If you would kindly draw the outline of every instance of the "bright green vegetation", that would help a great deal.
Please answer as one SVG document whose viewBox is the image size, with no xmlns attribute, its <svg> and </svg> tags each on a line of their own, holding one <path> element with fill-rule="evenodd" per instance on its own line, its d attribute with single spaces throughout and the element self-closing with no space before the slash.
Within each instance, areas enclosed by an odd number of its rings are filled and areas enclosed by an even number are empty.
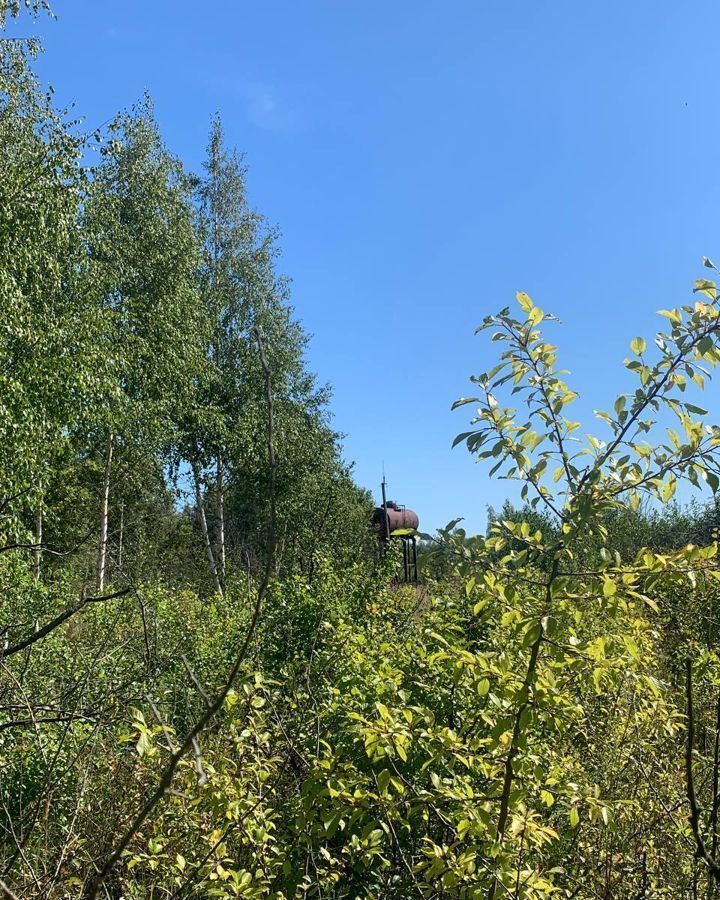
<svg viewBox="0 0 720 900">
<path fill-rule="evenodd" d="M 521 481 L 524 507 L 492 515 L 487 535 L 470 537 L 455 523 L 424 543 L 424 584 L 397 586 L 393 553 L 378 561 L 367 525 L 371 500 L 353 482 L 328 419 L 327 395 L 304 365 L 305 334 L 291 311 L 288 284 L 276 271 L 276 234 L 247 202 L 243 166 L 213 122 L 204 172 L 191 176 L 163 144 L 148 101 L 117 118 L 102 135 L 85 135 L 55 109 L 32 75 L 32 46 L 3 41 L 0 54 L 0 897 L 14 898 L 483 898 L 711 899 L 720 895 L 720 592 L 714 504 L 681 510 L 672 501 L 680 481 L 718 491 L 720 434 L 695 401 L 720 359 L 720 301 L 714 281 L 700 279 L 686 305 L 664 312 L 664 330 L 652 344 L 635 337 L 627 362 L 628 390 L 601 413 L 598 438 L 568 417 L 574 395 L 543 332 L 550 320 L 527 296 L 482 324 L 500 350 L 498 365 L 472 379 L 474 419 L 457 440 L 499 476 Z"/>
</svg>

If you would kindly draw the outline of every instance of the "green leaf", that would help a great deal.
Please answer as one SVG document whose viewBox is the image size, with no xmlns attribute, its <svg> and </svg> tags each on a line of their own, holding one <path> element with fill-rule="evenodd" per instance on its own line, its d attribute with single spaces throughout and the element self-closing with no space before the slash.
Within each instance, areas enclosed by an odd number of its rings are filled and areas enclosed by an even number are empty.
<svg viewBox="0 0 720 900">
<path fill-rule="evenodd" d="M 697 279 L 694 288 L 694 293 L 702 293 L 715 300 L 717 296 L 717 287 L 715 282 L 704 279 Z"/>
<path fill-rule="evenodd" d="M 540 622 L 535 622 L 525 632 L 523 639 L 523 647 L 530 647 L 541 637 L 542 631 L 542 626 Z"/>
<path fill-rule="evenodd" d="M 526 292 L 516 292 L 516 299 L 523 311 L 527 314 L 532 310 L 533 306 L 533 302 Z"/>
<path fill-rule="evenodd" d="M 677 486 L 677 479 L 671 476 L 663 485 L 662 490 L 662 499 L 664 503 L 667 503 L 675 494 Z"/>
<path fill-rule="evenodd" d="M 451 407 L 451 411 L 456 409 L 462 406 L 472 403 L 479 403 L 481 398 L 475 397 L 469 397 L 467 398 L 461 398 L 453 402 Z"/>
<path fill-rule="evenodd" d="M 332 812 L 328 818 L 324 819 L 323 826 L 325 830 L 326 836 L 330 838 L 333 837 L 339 825 L 342 818 L 342 810 L 340 809 Z"/>
<path fill-rule="evenodd" d="M 645 340 L 641 337 L 637 337 L 632 340 L 630 345 L 631 349 L 636 355 L 641 356 L 645 352 L 646 348 L 646 344 Z"/>
<path fill-rule="evenodd" d="M 603 594 L 605 598 L 611 598 L 617 594 L 617 586 L 615 582 L 610 578 L 606 576 L 603 581 Z"/>
<path fill-rule="evenodd" d="M 541 323 L 544 317 L 542 310 L 537 307 L 533 307 L 528 314 L 528 318 L 533 327 Z"/>
<path fill-rule="evenodd" d="M 391 777 L 391 772 L 387 769 L 385 769 L 378 774 L 377 779 L 378 786 L 380 793 L 384 793 L 389 785 Z"/>
<path fill-rule="evenodd" d="M 452 443 L 452 448 L 456 447 L 460 443 L 466 440 L 470 437 L 477 433 L 473 431 L 469 431 L 458 434 L 454 439 Z"/>
</svg>

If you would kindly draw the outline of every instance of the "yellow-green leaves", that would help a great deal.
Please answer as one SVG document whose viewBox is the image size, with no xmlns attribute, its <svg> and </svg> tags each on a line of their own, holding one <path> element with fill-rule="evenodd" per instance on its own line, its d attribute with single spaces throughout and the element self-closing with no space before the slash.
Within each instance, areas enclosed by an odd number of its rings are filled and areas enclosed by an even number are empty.
<svg viewBox="0 0 720 900">
<path fill-rule="evenodd" d="M 704 294 L 713 300 L 717 299 L 717 287 L 715 282 L 705 279 L 699 279 L 695 281 L 694 292 Z"/>
<path fill-rule="evenodd" d="M 533 307 L 528 315 L 528 319 L 531 325 L 535 326 L 539 324 L 543 321 L 544 315 L 542 310 L 537 307 Z"/>
<path fill-rule="evenodd" d="M 521 308 L 524 313 L 529 314 L 534 306 L 533 302 L 529 295 L 524 292 L 516 292 L 516 299 Z"/>
<path fill-rule="evenodd" d="M 523 640 L 523 646 L 528 648 L 533 646 L 543 635 L 543 630 L 541 622 L 532 622 L 527 628 Z"/>
<path fill-rule="evenodd" d="M 536 326 L 542 322 L 544 317 L 542 310 L 535 306 L 529 295 L 524 292 L 517 292 L 516 299 L 522 310 L 526 315 L 528 320 L 532 326 Z"/>
<path fill-rule="evenodd" d="M 680 324 L 682 320 L 682 316 L 679 310 L 675 309 L 671 310 L 660 309 L 662 310 L 658 310 L 658 314 L 667 318 L 675 325 Z"/>
<path fill-rule="evenodd" d="M 630 347 L 634 354 L 641 356 L 645 352 L 646 348 L 646 341 L 641 337 L 635 337 L 631 342 Z"/>
<path fill-rule="evenodd" d="M 603 579 L 603 585 L 602 583 L 603 593 L 604 597 L 609 599 L 617 594 L 617 585 L 613 579 L 606 575 Z"/>
<path fill-rule="evenodd" d="M 677 479 L 672 476 L 663 484 L 662 491 L 662 499 L 664 503 L 669 502 L 675 494 L 677 487 Z"/>
</svg>

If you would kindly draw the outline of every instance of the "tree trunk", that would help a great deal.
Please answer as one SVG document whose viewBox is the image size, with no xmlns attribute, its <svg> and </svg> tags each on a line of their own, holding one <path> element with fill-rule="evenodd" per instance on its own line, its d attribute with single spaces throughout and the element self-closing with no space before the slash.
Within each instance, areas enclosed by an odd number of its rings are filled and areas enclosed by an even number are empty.
<svg viewBox="0 0 720 900">
<path fill-rule="evenodd" d="M 226 580 L 226 559 L 224 498 L 225 491 L 224 480 L 224 469 L 222 456 L 218 454 L 217 463 L 217 513 L 218 517 L 217 536 L 219 563 L 219 577 L 224 587 Z"/>
<path fill-rule="evenodd" d="M 42 564 L 42 555 L 43 527 L 43 511 L 42 500 L 39 500 L 35 520 L 35 536 L 34 540 L 35 544 L 34 559 L 34 579 L 35 583 L 39 583 L 41 578 Z"/>
<path fill-rule="evenodd" d="M 120 508 L 120 517 L 119 536 L 118 555 L 117 566 L 119 575 L 122 575 L 123 561 L 123 551 L 124 529 L 124 501 Z"/>
<path fill-rule="evenodd" d="M 110 488 L 110 478 L 114 446 L 114 436 L 111 432 L 107 438 L 103 481 L 100 506 L 100 534 L 97 563 L 96 584 L 98 593 L 103 593 L 105 583 L 107 564 L 108 536 L 108 519 Z"/>
<path fill-rule="evenodd" d="M 213 224 L 212 250 L 213 258 L 213 277 L 214 302 L 218 303 L 218 272 L 220 253 L 220 227 L 218 210 L 219 200 L 218 194 L 219 180 L 220 146 L 213 140 L 211 154 L 211 171 L 212 193 L 211 201 Z M 217 461 L 216 497 L 217 509 L 217 531 L 216 535 L 218 556 L 218 580 L 224 588 L 226 581 L 226 567 L 225 534 L 223 464 L 222 454 L 218 452 Z M 218 362 L 219 349 L 216 343 L 214 350 L 215 361 Z"/>
<path fill-rule="evenodd" d="M 216 591 L 221 594 L 223 593 L 222 585 L 220 581 L 210 538 L 205 511 L 199 474 L 196 465 L 192 463 L 192 469 L 194 481 L 196 500 L 196 506 L 204 541 L 210 570 Z"/>
</svg>

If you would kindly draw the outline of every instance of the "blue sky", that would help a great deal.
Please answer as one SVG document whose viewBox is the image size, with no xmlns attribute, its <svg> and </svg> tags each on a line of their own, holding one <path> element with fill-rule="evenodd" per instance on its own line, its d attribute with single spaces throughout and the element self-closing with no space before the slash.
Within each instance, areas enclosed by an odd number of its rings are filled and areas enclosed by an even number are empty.
<svg viewBox="0 0 720 900">
<path fill-rule="evenodd" d="M 211 114 L 221 112 L 229 141 L 246 153 L 251 201 L 282 230 L 282 270 L 293 278 L 295 311 L 313 337 L 309 364 L 334 387 L 333 413 L 359 482 L 377 492 L 384 461 L 392 497 L 418 510 L 425 531 L 463 515 L 473 531 L 485 528 L 487 504 L 499 506 L 513 485 L 490 480 L 463 448 L 449 449 L 454 434 L 465 429 L 469 407 L 450 413 L 450 403 L 470 390 L 467 377 L 494 364 L 494 348 L 472 332 L 483 316 L 511 302 L 519 289 L 564 321 L 553 333 L 580 399 L 576 412 L 600 435 L 591 410 L 609 406 L 615 394 L 630 384 L 621 367 L 632 336 L 656 330 L 655 309 L 686 303 L 703 254 L 719 256 L 717 220 L 720 190 L 717 46 L 720 8 L 715 2 L 599 2 L 511 0 L 347 3 L 327 0 L 191 3 L 186 0 L 54 0 L 58 21 L 23 22 L 20 33 L 40 32 L 47 50 L 37 65 L 61 103 L 71 102 L 92 129 L 150 90 L 167 144 L 193 169 L 201 165 Z"/>
</svg>

